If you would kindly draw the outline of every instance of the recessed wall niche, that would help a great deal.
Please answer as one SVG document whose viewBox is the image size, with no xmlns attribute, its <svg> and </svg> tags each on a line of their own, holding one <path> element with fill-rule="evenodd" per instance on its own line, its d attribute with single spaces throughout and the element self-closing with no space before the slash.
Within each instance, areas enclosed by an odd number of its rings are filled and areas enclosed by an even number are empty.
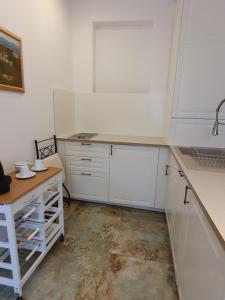
<svg viewBox="0 0 225 300">
<path fill-rule="evenodd" d="M 149 20 L 145 21 L 95 22 L 93 25 L 93 92 L 124 93 L 148 93 L 151 91 L 152 57 L 152 52 L 154 51 L 153 36 L 153 21 Z"/>
</svg>

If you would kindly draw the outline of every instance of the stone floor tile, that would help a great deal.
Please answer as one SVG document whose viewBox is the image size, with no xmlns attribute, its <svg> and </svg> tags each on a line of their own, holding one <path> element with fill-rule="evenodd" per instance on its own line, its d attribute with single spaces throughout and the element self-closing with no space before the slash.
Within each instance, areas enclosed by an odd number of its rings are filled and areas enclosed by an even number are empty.
<svg viewBox="0 0 225 300">
<path fill-rule="evenodd" d="M 23 288 L 24 300 L 88 300 L 133 300 L 152 300 L 175 300 L 175 281 L 172 267 L 167 256 L 170 252 L 170 248 L 167 227 L 164 214 L 160 214 L 141 210 L 84 202 L 75 201 L 69 206 L 65 205 L 64 209 L 65 217 L 65 239 L 63 243 L 57 242 Z M 13 289 L 0 285 L 0 300 L 14 300 Z M 149 292 L 150 298 L 146 298 Z"/>
<path fill-rule="evenodd" d="M 126 257 L 120 255 L 110 254 L 108 262 L 108 266 L 105 272 L 103 272 L 97 291 L 95 300 L 172 300 L 178 300 L 178 298 L 174 278 L 174 274 L 172 265 L 167 264 L 154 261 L 145 261 L 134 258 Z"/>
</svg>

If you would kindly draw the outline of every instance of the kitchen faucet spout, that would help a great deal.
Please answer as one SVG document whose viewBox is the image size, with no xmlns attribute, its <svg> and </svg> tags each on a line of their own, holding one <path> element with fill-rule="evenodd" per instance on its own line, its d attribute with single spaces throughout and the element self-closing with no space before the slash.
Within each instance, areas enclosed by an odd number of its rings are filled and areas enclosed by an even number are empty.
<svg viewBox="0 0 225 300">
<path fill-rule="evenodd" d="M 225 103 L 225 99 L 223 99 L 219 104 L 217 108 L 216 109 L 216 120 L 215 120 L 212 132 L 212 135 L 215 136 L 219 135 L 219 125 L 225 125 L 225 123 L 223 123 L 219 122 L 219 112 L 221 108 L 221 106 Z"/>
</svg>

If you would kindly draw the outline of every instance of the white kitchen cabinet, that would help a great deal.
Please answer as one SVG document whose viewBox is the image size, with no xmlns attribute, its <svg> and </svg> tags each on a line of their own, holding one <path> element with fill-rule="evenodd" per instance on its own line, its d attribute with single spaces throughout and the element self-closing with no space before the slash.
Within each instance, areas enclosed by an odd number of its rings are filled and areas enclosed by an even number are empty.
<svg viewBox="0 0 225 300">
<path fill-rule="evenodd" d="M 166 166 L 168 165 L 169 151 L 169 147 L 158 147 L 123 145 L 117 145 L 101 144 L 86 142 L 64 142 L 64 146 L 60 142 L 60 153 L 63 157 L 66 173 L 68 187 L 72 198 L 76 199 L 114 203 L 116 204 L 164 210 L 165 206 L 166 192 L 167 183 Z M 110 155 L 110 149 L 112 149 L 112 155 Z"/>
<path fill-rule="evenodd" d="M 158 209 L 165 209 L 166 194 L 167 192 L 166 190 L 168 177 L 168 173 L 169 155 L 170 151 L 168 147 L 160 147 L 159 150 L 158 162 L 157 179 L 156 191 L 155 202 L 155 208 Z"/>
<path fill-rule="evenodd" d="M 155 203 L 157 172 L 159 149 L 158 147 L 146 147 L 134 146 L 116 145 L 112 145 L 112 150 L 110 158 L 110 174 L 109 197 L 109 201 L 113 203 L 149 207 L 154 207 Z"/>
<path fill-rule="evenodd" d="M 73 155 L 77 157 L 81 157 L 85 156 L 88 157 L 92 157 L 105 158 L 105 159 L 109 158 L 109 145 L 107 144 L 93 143 L 87 142 L 83 141 L 85 142 L 67 142 L 65 146 L 66 155 Z"/>
<path fill-rule="evenodd" d="M 178 179 L 175 198 L 174 216 L 173 233 L 172 239 L 173 249 L 174 262 L 176 273 L 177 279 L 178 289 L 180 289 L 180 283 L 181 275 L 183 271 L 184 254 L 186 246 L 186 239 L 189 221 L 189 215 L 187 212 L 187 205 L 184 204 L 185 198 L 189 203 L 189 197 L 188 188 L 189 188 L 185 179 L 179 175 L 180 178 Z"/>
<path fill-rule="evenodd" d="M 108 200 L 108 185 L 109 175 L 105 173 L 101 172 L 91 171 L 88 169 L 83 171 L 79 170 L 74 171 L 68 170 L 67 173 L 67 179 L 68 185 L 71 195 L 71 197 L 75 199 L 90 200 L 96 201 L 107 202 Z"/>
<path fill-rule="evenodd" d="M 85 142 L 69 142 L 65 144 L 65 158 L 64 160 L 66 168 L 67 184 L 72 198 L 76 199 L 89 200 L 104 202 L 108 201 L 109 170 L 109 144 L 100 144 Z"/>
<path fill-rule="evenodd" d="M 167 189 L 167 195 L 165 208 L 166 212 L 167 222 L 171 240 L 173 236 L 174 218 L 175 214 L 174 212 L 176 205 L 176 195 L 177 179 L 176 168 L 175 170 L 174 164 L 176 163 L 175 160 L 171 154 L 170 157 L 168 172 Z M 172 245 L 171 245 L 172 247 L 174 246 Z"/>
<path fill-rule="evenodd" d="M 66 169 L 69 170 L 76 170 L 80 169 L 82 170 L 87 169 L 91 170 L 104 171 L 107 173 L 108 173 L 109 167 L 109 159 L 104 159 L 96 157 L 92 157 L 84 155 L 81 157 L 73 156 L 68 155 L 66 158 Z"/>
<path fill-rule="evenodd" d="M 179 283 L 184 253 L 186 234 L 187 233 L 188 217 L 185 212 L 187 207 L 184 204 L 184 200 L 187 183 L 185 179 L 182 171 L 172 155 L 171 154 L 168 173 L 169 174 L 168 179 L 166 210 L 167 220 L 169 229 L 172 251 L 173 252 L 174 264 L 178 286 L 179 289 Z M 187 197 L 189 196 L 187 193 Z"/>
<path fill-rule="evenodd" d="M 224 99 L 225 93 L 224 76 L 225 78 L 225 60 L 224 56 L 225 48 L 225 20 L 224 16 L 225 6 L 225 2 L 221 0 L 183 0 L 183 8 L 181 12 L 182 18 L 179 42 L 177 62 L 173 62 L 176 67 L 176 72 L 173 106 L 172 118 L 197 118 L 202 119 L 206 118 L 213 119 L 215 116 L 215 110 L 220 101 Z M 221 113 L 221 117 L 225 118 L 225 109 Z"/>
<path fill-rule="evenodd" d="M 225 252 L 220 243 L 193 193 L 189 187 L 175 159 L 171 155 L 169 173 L 168 186 L 167 190 L 168 194 L 166 205 L 166 211 L 173 255 L 176 274 L 176 279 L 181 300 L 224 300 L 225 294 Z"/>
<path fill-rule="evenodd" d="M 180 286 L 182 300 L 187 300 L 191 299 L 195 300 L 224 300 L 225 294 L 225 253 L 210 225 L 192 192 L 189 191 L 190 196 L 188 206 L 189 221 L 188 228 L 187 237 L 185 245 L 185 251 L 181 277 Z"/>
</svg>

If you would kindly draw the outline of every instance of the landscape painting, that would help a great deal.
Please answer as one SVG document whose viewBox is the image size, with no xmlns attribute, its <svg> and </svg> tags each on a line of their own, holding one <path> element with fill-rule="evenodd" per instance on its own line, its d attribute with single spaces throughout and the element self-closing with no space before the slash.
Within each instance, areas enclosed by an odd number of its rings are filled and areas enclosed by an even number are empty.
<svg viewBox="0 0 225 300">
<path fill-rule="evenodd" d="M 8 31 L 0 27 L 0 89 L 5 90 L 17 92 L 24 92 L 23 66 L 22 57 L 22 46 L 21 39 L 15 35 Z"/>
</svg>

